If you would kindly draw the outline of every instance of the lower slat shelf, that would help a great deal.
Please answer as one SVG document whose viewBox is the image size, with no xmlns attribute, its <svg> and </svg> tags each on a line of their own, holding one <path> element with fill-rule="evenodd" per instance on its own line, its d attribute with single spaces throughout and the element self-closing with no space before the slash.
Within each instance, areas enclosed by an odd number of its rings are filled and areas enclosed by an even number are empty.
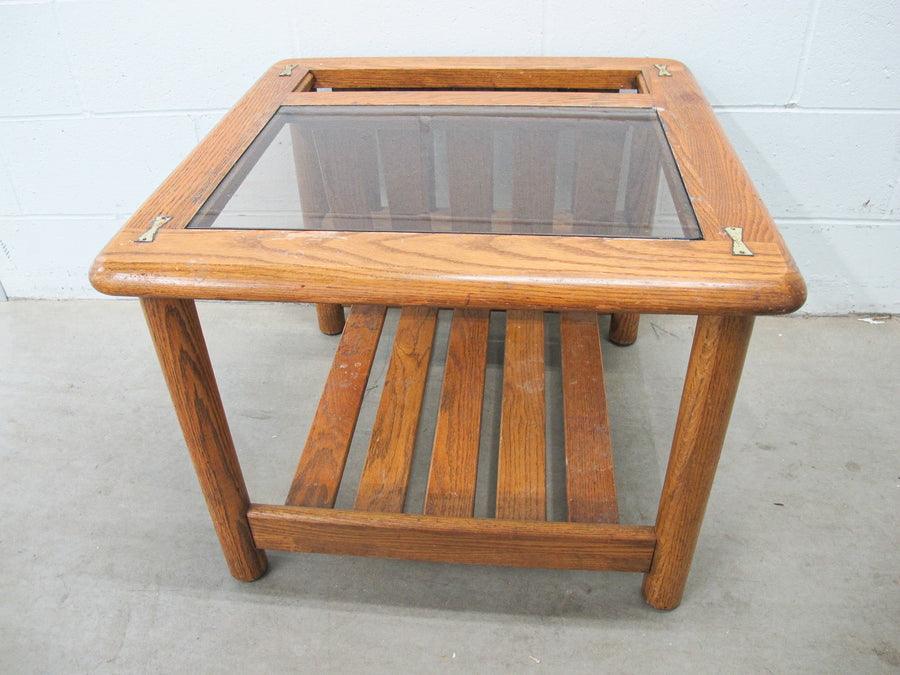
<svg viewBox="0 0 900 675">
<path fill-rule="evenodd" d="M 443 367 L 434 368 L 442 388 L 432 442 L 417 440 L 437 326 L 438 309 L 421 307 L 402 308 L 360 478 L 340 487 L 385 319 L 385 307 L 354 306 L 350 313 L 284 507 L 254 505 L 247 517 L 258 548 L 492 565 L 645 572 L 649 569 L 656 541 L 653 527 L 619 525 L 599 330 L 596 314 L 565 312 L 559 315 L 558 346 L 562 401 L 564 444 L 549 448 L 551 453 L 565 452 L 566 511 L 548 509 L 545 314 L 536 310 L 507 310 L 503 337 L 500 415 L 488 433 L 497 435 L 482 448 L 484 403 L 491 322 L 488 310 L 454 310 Z M 423 473 L 412 474 L 414 455 L 431 450 L 430 468 L 422 506 L 414 502 L 406 509 L 408 490 L 422 488 Z M 474 510 L 476 482 L 481 481 L 486 498 L 494 491 L 494 509 Z M 354 510 L 333 509 L 339 489 L 355 489 Z M 479 459 L 492 460 L 496 461 L 495 477 L 479 468 Z"/>
<path fill-rule="evenodd" d="M 422 515 L 377 513 L 318 508 L 253 504 L 247 515 L 256 546 L 262 549 L 473 564 L 525 567 L 642 572 L 649 570 L 656 542 L 655 529 L 650 526 L 439 517 Z"/>
</svg>

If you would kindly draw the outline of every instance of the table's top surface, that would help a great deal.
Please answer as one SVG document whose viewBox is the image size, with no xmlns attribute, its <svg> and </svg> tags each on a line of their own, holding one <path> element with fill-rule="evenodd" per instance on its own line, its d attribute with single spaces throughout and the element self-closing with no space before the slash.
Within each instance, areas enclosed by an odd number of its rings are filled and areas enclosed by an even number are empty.
<svg viewBox="0 0 900 675">
<path fill-rule="evenodd" d="M 91 281 L 103 292 L 126 295 L 334 302 L 697 313 L 770 313 L 794 310 L 806 298 L 803 282 L 771 220 L 688 70 L 674 61 L 616 59 L 351 59 L 276 63 L 142 207 L 96 260 Z"/>
<path fill-rule="evenodd" d="M 193 228 L 484 233 L 691 239 L 703 238 L 656 111 L 648 109 L 458 106 L 282 106 L 187 226 Z"/>
</svg>

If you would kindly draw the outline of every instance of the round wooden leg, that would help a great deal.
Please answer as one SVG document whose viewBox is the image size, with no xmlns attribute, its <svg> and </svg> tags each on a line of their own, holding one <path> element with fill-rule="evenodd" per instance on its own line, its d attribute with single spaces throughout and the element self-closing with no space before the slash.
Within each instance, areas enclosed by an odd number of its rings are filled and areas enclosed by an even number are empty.
<svg viewBox="0 0 900 675">
<path fill-rule="evenodd" d="M 612 313 L 609 331 L 609 337 L 610 341 L 619 346 L 627 346 L 633 344 L 637 337 L 640 315 L 636 313 L 622 312 Z"/>
<path fill-rule="evenodd" d="M 342 304 L 325 304 L 321 303 L 316 305 L 318 318 L 319 327 L 322 333 L 329 335 L 335 335 L 341 333 L 343 330 L 345 322 L 344 310 Z"/>
<path fill-rule="evenodd" d="M 700 316 L 698 320 L 675 432 L 658 511 L 656 526 L 657 542 L 650 571 L 644 576 L 643 593 L 648 604 L 658 609 L 673 609 L 680 604 L 729 421 L 753 325 L 753 317 Z"/>
<path fill-rule="evenodd" d="M 251 581 L 263 575 L 267 568 L 266 552 L 256 547 L 247 518 L 249 498 L 224 411 L 193 300 L 142 298 L 142 305 L 190 455 L 231 574 L 238 580 Z"/>
</svg>

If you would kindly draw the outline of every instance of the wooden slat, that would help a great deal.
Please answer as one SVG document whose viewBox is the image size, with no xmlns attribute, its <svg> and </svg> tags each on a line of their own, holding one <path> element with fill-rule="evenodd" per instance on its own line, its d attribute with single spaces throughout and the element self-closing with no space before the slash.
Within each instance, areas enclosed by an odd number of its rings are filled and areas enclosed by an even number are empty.
<svg viewBox="0 0 900 675">
<path fill-rule="evenodd" d="M 382 129 L 378 131 L 378 140 L 386 194 L 394 230 L 409 231 L 430 231 L 430 219 L 428 215 L 430 203 L 431 182 L 429 178 L 429 171 L 431 151 L 417 119 L 408 119 L 401 128 Z"/>
<path fill-rule="evenodd" d="M 555 206 L 556 164 L 558 133 L 553 130 L 548 130 L 545 124 L 537 123 L 533 124 L 525 123 L 515 130 L 514 145 L 512 203 L 512 211 L 515 232 L 528 233 L 551 233 Z"/>
<path fill-rule="evenodd" d="M 544 365 L 544 321 L 542 312 L 530 310 L 509 310 L 507 315 L 499 447 L 496 517 L 505 519 L 546 520 L 546 487 Z"/>
<path fill-rule="evenodd" d="M 618 522 L 618 510 L 603 372 L 600 336 L 596 314 L 571 312 L 560 314 L 560 323 L 562 354 L 561 363 L 562 368 L 568 515 L 569 521 L 614 523 Z"/>
<path fill-rule="evenodd" d="M 365 464 L 363 470 L 355 504 L 355 509 L 371 511 L 402 512 L 405 501 L 408 481 L 436 324 L 437 309 L 423 307 L 407 307 L 402 311 Z"/>
<path fill-rule="evenodd" d="M 380 209 L 380 196 L 375 135 L 373 131 L 361 129 L 348 129 L 344 123 L 323 125 L 315 131 L 316 148 L 322 174 L 323 182 L 329 205 L 333 228 L 337 230 L 366 230 L 372 228 L 371 211 Z"/>
<path fill-rule="evenodd" d="M 625 132 L 620 125 L 604 124 L 595 129 L 576 133 L 575 139 L 575 172 L 573 192 L 573 216 L 577 233 L 579 224 L 586 225 L 601 223 L 609 225 L 616 222 L 616 208 L 621 166 L 625 140 Z"/>
<path fill-rule="evenodd" d="M 456 309 L 453 315 L 447 353 L 441 397 L 436 425 L 430 470 L 423 513 L 430 515 L 469 517 L 474 513 L 475 494 L 490 316 L 490 310 Z"/>
<path fill-rule="evenodd" d="M 453 230 L 459 232 L 482 232 L 487 230 L 493 214 L 493 136 L 491 130 L 471 123 L 459 122 L 447 126 L 446 139 L 448 166 L 448 181 L 450 212 L 454 221 L 464 221 L 453 223 Z"/>
<path fill-rule="evenodd" d="M 385 307 L 363 305 L 352 308 L 339 344 L 286 501 L 288 505 L 302 506 L 333 507 L 355 429 L 360 408 L 385 317 Z"/>
<path fill-rule="evenodd" d="M 643 572 L 649 569 L 655 544 L 653 527 L 599 524 L 456 518 L 258 505 L 252 505 L 247 515 L 254 540 L 258 546 L 265 549 L 488 565 Z"/>
</svg>

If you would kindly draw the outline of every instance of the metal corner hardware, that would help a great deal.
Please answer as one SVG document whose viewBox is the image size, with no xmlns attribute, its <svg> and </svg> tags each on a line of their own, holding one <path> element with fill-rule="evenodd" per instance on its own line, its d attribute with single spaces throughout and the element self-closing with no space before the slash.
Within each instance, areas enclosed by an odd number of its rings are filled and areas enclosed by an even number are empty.
<svg viewBox="0 0 900 675">
<path fill-rule="evenodd" d="M 290 76 L 295 68 L 298 66 L 294 64 L 285 65 L 285 66 L 283 71 L 279 73 L 279 76 L 282 77 Z"/>
<path fill-rule="evenodd" d="M 654 66 L 658 71 L 658 76 L 665 76 L 672 77 L 672 73 L 668 72 L 668 64 L 654 64 Z"/>
<path fill-rule="evenodd" d="M 161 228 L 173 218 L 169 216 L 157 216 L 153 221 L 150 227 L 134 240 L 134 242 L 152 242 Z"/>
<path fill-rule="evenodd" d="M 725 227 L 724 229 L 726 234 L 732 239 L 732 255 L 751 256 L 755 255 L 752 252 L 743 241 L 743 228 L 737 227 Z"/>
</svg>

